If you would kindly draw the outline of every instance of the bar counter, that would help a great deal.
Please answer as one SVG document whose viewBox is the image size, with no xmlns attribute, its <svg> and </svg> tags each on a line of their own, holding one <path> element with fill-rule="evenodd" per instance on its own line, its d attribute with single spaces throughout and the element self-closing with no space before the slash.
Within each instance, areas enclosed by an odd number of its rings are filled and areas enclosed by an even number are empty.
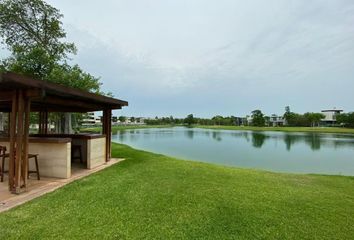
<svg viewBox="0 0 354 240">
<path fill-rule="evenodd" d="M 82 161 L 81 167 L 91 169 L 105 163 L 106 156 L 105 149 L 106 140 L 105 135 L 97 134 L 48 134 L 44 135 L 34 134 L 29 136 L 29 154 L 38 154 L 39 170 L 42 176 L 48 177 L 65 178 L 70 178 L 71 174 L 71 159 L 72 155 L 71 151 L 73 145 L 80 146 Z M 6 146 L 9 152 L 9 137 L 0 137 L 0 146 Z M 34 166 L 32 161 L 29 161 L 29 166 L 31 170 Z"/>
</svg>

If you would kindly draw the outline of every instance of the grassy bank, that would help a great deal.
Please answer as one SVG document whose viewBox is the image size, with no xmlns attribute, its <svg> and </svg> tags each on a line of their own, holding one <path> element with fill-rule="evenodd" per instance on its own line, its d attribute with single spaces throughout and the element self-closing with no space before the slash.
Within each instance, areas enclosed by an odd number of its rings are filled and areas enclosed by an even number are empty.
<svg viewBox="0 0 354 240">
<path fill-rule="evenodd" d="M 241 130 L 262 131 L 273 131 L 294 132 L 310 132 L 329 133 L 343 133 L 354 134 L 354 129 L 347 128 L 329 127 L 263 127 L 241 126 L 218 126 L 198 125 L 193 125 L 193 127 L 209 129 L 231 130 Z"/>
<path fill-rule="evenodd" d="M 179 239 L 351 239 L 354 235 L 354 177 L 283 174 L 218 166 L 202 163 L 182 161 L 169 157 L 133 149 L 128 146 L 113 144 L 113 155 L 127 158 L 124 162 L 110 168 L 68 185 L 63 188 L 10 211 L 0 214 L 0 239 L 7 239 Z"/>
<path fill-rule="evenodd" d="M 117 126 L 112 126 L 112 132 L 118 131 L 121 130 L 137 129 L 154 128 L 168 128 L 176 126 L 174 125 L 121 125 Z M 94 127 L 92 128 L 84 128 L 80 129 L 80 132 L 101 132 L 102 128 L 103 127 Z"/>
<path fill-rule="evenodd" d="M 264 127 L 242 126 L 228 126 L 206 125 L 194 125 L 191 127 L 208 129 L 227 130 L 239 130 L 262 131 L 271 131 L 294 132 L 307 132 L 328 133 L 339 133 L 354 134 L 354 129 L 349 128 L 327 127 Z M 113 126 L 112 131 L 126 130 L 133 129 L 156 128 L 168 128 L 177 126 L 177 125 L 126 125 L 124 126 Z M 94 128 L 85 128 L 81 129 L 81 132 L 89 131 L 90 132 L 100 132 L 102 127 L 96 127 Z M 183 125 L 178 125 L 179 126 Z"/>
</svg>

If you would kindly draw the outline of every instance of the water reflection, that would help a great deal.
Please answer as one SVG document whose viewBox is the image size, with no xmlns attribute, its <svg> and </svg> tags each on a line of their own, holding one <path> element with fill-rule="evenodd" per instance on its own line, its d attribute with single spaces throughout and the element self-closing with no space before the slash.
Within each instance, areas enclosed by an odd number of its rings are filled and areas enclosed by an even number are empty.
<svg viewBox="0 0 354 240">
<path fill-rule="evenodd" d="M 222 141 L 221 134 L 222 133 L 218 132 L 214 131 L 213 133 L 212 131 L 212 138 L 217 141 Z"/>
<path fill-rule="evenodd" d="M 186 131 L 185 134 L 189 139 L 193 139 L 194 135 L 194 131 L 190 129 Z"/>
<path fill-rule="evenodd" d="M 252 143 L 253 147 L 257 148 L 261 148 L 263 145 L 266 139 L 267 138 L 265 134 L 258 132 L 252 132 Z"/>
<path fill-rule="evenodd" d="M 310 148 L 314 151 L 320 150 L 321 148 L 321 139 L 318 134 L 309 134 L 305 139 L 305 141 Z"/>
<path fill-rule="evenodd" d="M 285 172 L 296 172 L 331 174 L 339 174 L 354 175 L 354 135 L 336 134 L 303 133 L 268 132 L 236 131 L 182 128 L 154 129 L 122 130 L 117 132 L 112 135 L 112 140 L 116 142 L 127 144 L 137 148 L 178 157 L 188 159 L 192 159 L 220 164 L 264 169 Z"/>
<path fill-rule="evenodd" d="M 259 149 L 265 146 L 266 142 L 284 142 L 286 151 L 290 152 L 295 145 L 303 143 L 313 151 L 320 151 L 322 146 L 330 147 L 336 149 L 344 147 L 345 148 L 349 146 L 354 147 L 354 138 L 351 136 L 343 134 L 331 134 L 309 133 L 289 133 L 275 132 L 229 131 L 192 129 L 188 128 L 178 131 L 171 129 L 160 129 L 151 131 L 151 129 L 121 130 L 113 133 L 113 138 L 121 142 L 135 142 L 140 141 L 141 138 L 148 140 L 152 138 L 157 139 L 167 139 L 179 137 L 182 132 L 186 139 L 194 140 L 197 137 L 210 138 L 215 141 L 220 142 L 223 142 L 225 137 L 227 142 L 230 137 L 238 140 L 242 139 L 253 147 Z"/>
</svg>

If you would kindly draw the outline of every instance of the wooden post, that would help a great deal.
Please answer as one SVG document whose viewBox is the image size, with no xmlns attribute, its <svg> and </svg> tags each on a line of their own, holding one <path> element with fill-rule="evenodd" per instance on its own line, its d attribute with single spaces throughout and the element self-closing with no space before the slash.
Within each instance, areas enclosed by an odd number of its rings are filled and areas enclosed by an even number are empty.
<svg viewBox="0 0 354 240">
<path fill-rule="evenodd" d="M 103 134 L 107 135 L 106 136 L 106 162 L 108 162 L 110 160 L 111 156 L 111 119 L 112 113 L 111 109 L 105 109 L 103 112 L 103 122 L 102 124 Z"/>
<path fill-rule="evenodd" d="M 14 184 L 14 179 L 15 159 L 15 155 L 14 153 L 16 145 L 15 142 L 16 132 L 17 112 L 17 93 L 16 91 L 13 95 L 12 102 L 12 106 L 9 125 L 10 125 L 10 143 L 9 156 L 10 154 L 9 163 L 9 178 L 8 182 L 9 186 L 9 191 L 13 192 Z"/>
<path fill-rule="evenodd" d="M 22 174 L 23 180 L 23 186 L 27 191 L 28 175 L 28 170 L 29 166 L 28 157 L 29 150 L 28 152 L 29 140 L 29 135 L 30 115 L 30 107 L 31 103 L 30 99 L 25 99 L 25 107 L 24 111 L 25 115 L 24 129 L 23 146 L 23 158 L 22 156 L 23 162 Z"/>
<path fill-rule="evenodd" d="M 112 121 L 112 111 L 110 110 L 108 110 L 108 139 L 107 137 L 108 143 L 108 161 L 110 161 L 111 157 L 111 141 L 112 127 L 111 129 Z"/>
<path fill-rule="evenodd" d="M 12 102 L 12 108 L 10 120 L 10 145 L 9 174 L 9 190 L 13 193 L 19 194 L 26 189 L 27 183 L 28 157 L 28 145 L 29 123 L 30 104 L 30 100 L 24 97 L 24 92 L 21 90 L 17 90 L 13 97 Z"/>
<path fill-rule="evenodd" d="M 18 111 L 17 124 L 16 145 L 15 167 L 14 179 L 15 179 L 13 192 L 16 193 L 20 193 L 21 181 L 21 170 L 23 157 L 22 154 L 23 134 L 23 124 L 24 116 L 23 112 L 24 110 L 24 106 L 23 91 L 19 90 L 17 95 L 18 99 L 17 104 L 18 102 Z"/>
</svg>

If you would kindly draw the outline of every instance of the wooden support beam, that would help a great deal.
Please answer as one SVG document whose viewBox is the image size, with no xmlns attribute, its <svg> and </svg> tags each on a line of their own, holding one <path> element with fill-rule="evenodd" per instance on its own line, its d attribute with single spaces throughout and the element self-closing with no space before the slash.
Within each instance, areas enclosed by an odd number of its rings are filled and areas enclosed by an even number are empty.
<svg viewBox="0 0 354 240">
<path fill-rule="evenodd" d="M 26 190 L 27 183 L 28 159 L 28 149 L 29 129 L 30 107 L 30 99 L 26 97 L 25 91 L 21 90 L 17 90 L 13 97 L 12 102 L 12 109 L 10 117 L 10 148 L 9 152 L 10 156 L 9 163 L 9 190 L 13 193 L 18 194 Z"/>
<path fill-rule="evenodd" d="M 16 143 L 15 145 L 16 132 L 17 112 L 17 93 L 14 93 L 12 101 L 12 108 L 10 116 L 10 123 L 9 121 L 10 129 L 10 143 L 9 156 L 10 154 L 9 163 L 9 178 L 8 182 L 9 186 L 9 191 L 13 192 L 14 186 L 14 179 L 15 159 L 15 151 Z"/>
<path fill-rule="evenodd" d="M 15 94 L 17 93 L 14 91 L 0 91 L 0 101 L 12 101 L 14 93 Z"/>
<path fill-rule="evenodd" d="M 101 109 L 102 107 L 101 105 L 92 103 L 88 103 L 83 101 L 77 100 L 73 101 L 69 101 L 63 98 L 48 96 L 43 100 L 47 106 L 52 104 L 58 106 L 73 108 L 73 107 L 87 109 Z"/>
<path fill-rule="evenodd" d="M 108 145 L 109 149 L 108 153 L 109 153 L 108 157 L 108 161 L 110 161 L 111 157 L 111 144 L 112 128 L 112 110 L 109 110 L 109 115 L 108 122 L 109 120 L 108 125 L 109 129 L 108 134 Z"/>
<path fill-rule="evenodd" d="M 14 179 L 15 177 L 13 193 L 17 194 L 21 192 L 21 172 L 22 174 L 21 168 L 23 164 L 23 156 L 22 152 L 23 144 L 23 134 L 24 128 L 23 124 L 24 116 L 24 101 L 23 92 L 22 90 L 18 90 L 18 95 L 17 93 L 18 101 L 18 111 L 17 124 L 16 145 L 15 167 Z"/>
<path fill-rule="evenodd" d="M 30 106 L 31 102 L 29 98 L 27 99 L 25 99 L 25 107 L 24 111 L 25 115 L 24 129 L 23 146 L 23 158 L 22 156 L 23 162 L 22 172 L 23 182 L 23 186 L 25 191 L 27 190 L 28 176 L 29 163 L 28 159 L 29 147 L 29 135 L 30 115 Z"/>
<path fill-rule="evenodd" d="M 24 97 L 27 99 L 41 99 L 45 97 L 46 95 L 46 94 L 45 90 L 41 89 L 29 89 L 25 91 Z"/>
<path fill-rule="evenodd" d="M 103 112 L 103 126 L 102 124 L 103 134 L 107 135 L 106 136 L 106 162 L 108 162 L 110 160 L 111 156 L 111 121 L 112 113 L 111 109 L 105 109 Z"/>
</svg>

